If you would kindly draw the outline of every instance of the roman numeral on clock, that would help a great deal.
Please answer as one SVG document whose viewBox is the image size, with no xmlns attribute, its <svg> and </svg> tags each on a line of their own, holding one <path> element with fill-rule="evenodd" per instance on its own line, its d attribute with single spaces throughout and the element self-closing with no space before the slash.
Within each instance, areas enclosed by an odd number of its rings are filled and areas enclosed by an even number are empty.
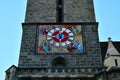
<svg viewBox="0 0 120 80">
<path fill-rule="evenodd" d="M 66 45 L 65 41 L 64 43 L 61 43 L 61 46 L 65 46 Z"/>
<path fill-rule="evenodd" d="M 68 33 L 70 33 L 72 32 L 68 29 L 66 29 L 67 34 Z"/>
<path fill-rule="evenodd" d="M 47 36 L 51 36 L 52 34 L 50 31 L 47 35 Z"/>
<path fill-rule="evenodd" d="M 66 41 L 65 44 L 67 45 L 71 43 L 70 41 Z"/>
<path fill-rule="evenodd" d="M 50 39 L 47 38 L 50 43 L 52 40 L 53 39 L 48 38 Z"/>
<path fill-rule="evenodd" d="M 51 35 L 47 35 L 47 38 L 51 38 Z"/>
<path fill-rule="evenodd" d="M 70 42 L 74 41 L 72 39 L 68 39 L 69 43 Z"/>
<path fill-rule="evenodd" d="M 53 45 L 58 46 L 60 45 L 60 43 L 54 42 Z"/>
</svg>

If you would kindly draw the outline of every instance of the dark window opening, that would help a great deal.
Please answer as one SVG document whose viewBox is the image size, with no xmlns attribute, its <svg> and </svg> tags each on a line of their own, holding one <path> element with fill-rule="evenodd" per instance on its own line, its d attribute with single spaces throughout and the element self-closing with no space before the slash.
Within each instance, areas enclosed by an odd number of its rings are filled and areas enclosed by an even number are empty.
<svg viewBox="0 0 120 80">
<path fill-rule="evenodd" d="M 115 61 L 115 66 L 118 66 L 118 63 L 116 58 Z"/>
<path fill-rule="evenodd" d="M 57 0 L 57 21 L 58 23 L 62 23 L 63 21 L 63 0 Z"/>
<path fill-rule="evenodd" d="M 10 72 L 7 72 L 6 74 L 6 78 L 9 80 L 10 78 Z"/>
<path fill-rule="evenodd" d="M 109 56 L 109 53 L 106 55 Z"/>
<path fill-rule="evenodd" d="M 52 66 L 55 67 L 65 67 L 66 65 L 66 60 L 65 59 L 61 57 L 59 57 L 55 58 L 52 62 Z"/>
</svg>

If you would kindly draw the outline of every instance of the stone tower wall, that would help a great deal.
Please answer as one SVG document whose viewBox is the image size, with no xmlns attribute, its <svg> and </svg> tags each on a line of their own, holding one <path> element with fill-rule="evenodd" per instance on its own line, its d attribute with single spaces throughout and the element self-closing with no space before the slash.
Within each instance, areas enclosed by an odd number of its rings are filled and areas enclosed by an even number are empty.
<svg viewBox="0 0 120 80">
<path fill-rule="evenodd" d="M 97 32 L 98 26 L 97 28 L 98 24 L 96 23 L 86 23 L 85 25 L 84 23 L 83 32 L 84 30 L 83 37 L 83 42 L 84 52 L 79 53 L 75 54 L 71 53 L 65 54 L 58 54 L 60 55 L 55 54 L 51 53 L 53 54 L 44 54 L 36 55 L 36 33 L 37 35 L 36 29 L 37 29 L 36 25 L 31 24 L 27 25 L 29 24 L 23 24 L 23 34 L 24 34 L 22 38 L 21 50 L 19 62 L 19 67 L 44 67 L 42 68 L 47 67 L 52 67 L 52 60 L 59 56 L 65 58 L 67 62 L 67 67 L 97 67 L 102 66 L 101 60 L 101 56 L 99 43 L 98 34 L 98 30 Z"/>
<path fill-rule="evenodd" d="M 94 9 L 93 0 L 63 0 L 63 19 L 64 17 L 63 22 L 95 22 L 96 20 L 95 21 L 95 16 Z M 33 22 L 31 23 L 36 22 L 43 22 L 45 23 L 56 22 L 57 12 L 56 13 L 57 9 L 56 7 L 57 3 L 57 0 L 28 0 L 26 14 L 25 22 L 29 23 Z"/>
<path fill-rule="evenodd" d="M 63 11 L 64 15 L 64 22 L 68 23 L 69 22 L 73 23 L 77 22 L 81 23 L 84 27 L 83 28 L 83 43 L 84 51 L 85 55 L 81 55 L 83 54 L 82 52 L 78 54 L 69 54 L 55 55 L 51 54 L 35 55 L 36 51 L 36 47 L 37 29 L 37 24 L 42 23 L 56 23 L 56 1 L 58 0 L 28 0 L 26 13 L 25 22 L 22 26 L 23 26 L 23 33 L 21 47 L 20 55 L 19 60 L 19 67 L 37 67 L 39 68 L 52 67 L 51 64 L 52 60 L 58 56 L 60 56 L 64 57 L 67 61 L 67 67 L 97 67 L 102 66 L 101 60 L 101 56 L 99 43 L 98 32 L 98 24 L 95 20 L 95 15 L 94 11 L 93 0 L 63 0 L 64 5 Z"/>
<path fill-rule="evenodd" d="M 34 22 L 56 22 L 56 0 L 28 0 L 26 13 L 25 22 L 29 23 Z"/>
<path fill-rule="evenodd" d="M 95 16 L 94 9 L 93 0 L 64 0 L 64 22 L 95 22 Z"/>
</svg>

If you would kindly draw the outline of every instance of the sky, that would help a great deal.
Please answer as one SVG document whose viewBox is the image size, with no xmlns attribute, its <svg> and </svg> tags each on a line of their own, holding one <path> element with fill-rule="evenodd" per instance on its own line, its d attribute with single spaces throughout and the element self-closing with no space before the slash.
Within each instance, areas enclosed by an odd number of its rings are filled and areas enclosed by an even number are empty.
<svg viewBox="0 0 120 80">
<path fill-rule="evenodd" d="M 5 78 L 5 71 L 13 64 L 17 66 L 18 65 L 18 61 L 19 57 L 21 43 L 22 31 L 22 27 L 21 23 L 23 23 L 25 18 L 26 6 L 26 4 L 27 0 L 0 0 L 0 34 L 0 68 L 0 80 L 4 80 Z M 94 0 L 94 4 L 96 17 L 96 21 L 99 22 L 99 29 L 98 27 L 99 33 L 99 39 L 101 42 L 106 41 L 108 37 L 111 37 L 113 41 L 120 41 L 120 36 L 119 38 L 120 32 L 120 26 L 118 25 L 120 22 L 120 0 Z"/>
</svg>

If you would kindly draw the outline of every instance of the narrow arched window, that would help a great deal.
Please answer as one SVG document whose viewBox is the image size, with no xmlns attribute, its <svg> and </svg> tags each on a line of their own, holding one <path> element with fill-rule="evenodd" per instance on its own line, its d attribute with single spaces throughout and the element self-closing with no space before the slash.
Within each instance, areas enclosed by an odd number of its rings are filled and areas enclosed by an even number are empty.
<svg viewBox="0 0 120 80">
<path fill-rule="evenodd" d="M 62 23 L 63 21 L 63 0 L 57 0 L 57 10 L 56 8 L 57 12 L 57 21 L 58 23 Z"/>
<path fill-rule="evenodd" d="M 118 62 L 116 58 L 115 61 L 115 66 L 118 66 Z"/>
</svg>

